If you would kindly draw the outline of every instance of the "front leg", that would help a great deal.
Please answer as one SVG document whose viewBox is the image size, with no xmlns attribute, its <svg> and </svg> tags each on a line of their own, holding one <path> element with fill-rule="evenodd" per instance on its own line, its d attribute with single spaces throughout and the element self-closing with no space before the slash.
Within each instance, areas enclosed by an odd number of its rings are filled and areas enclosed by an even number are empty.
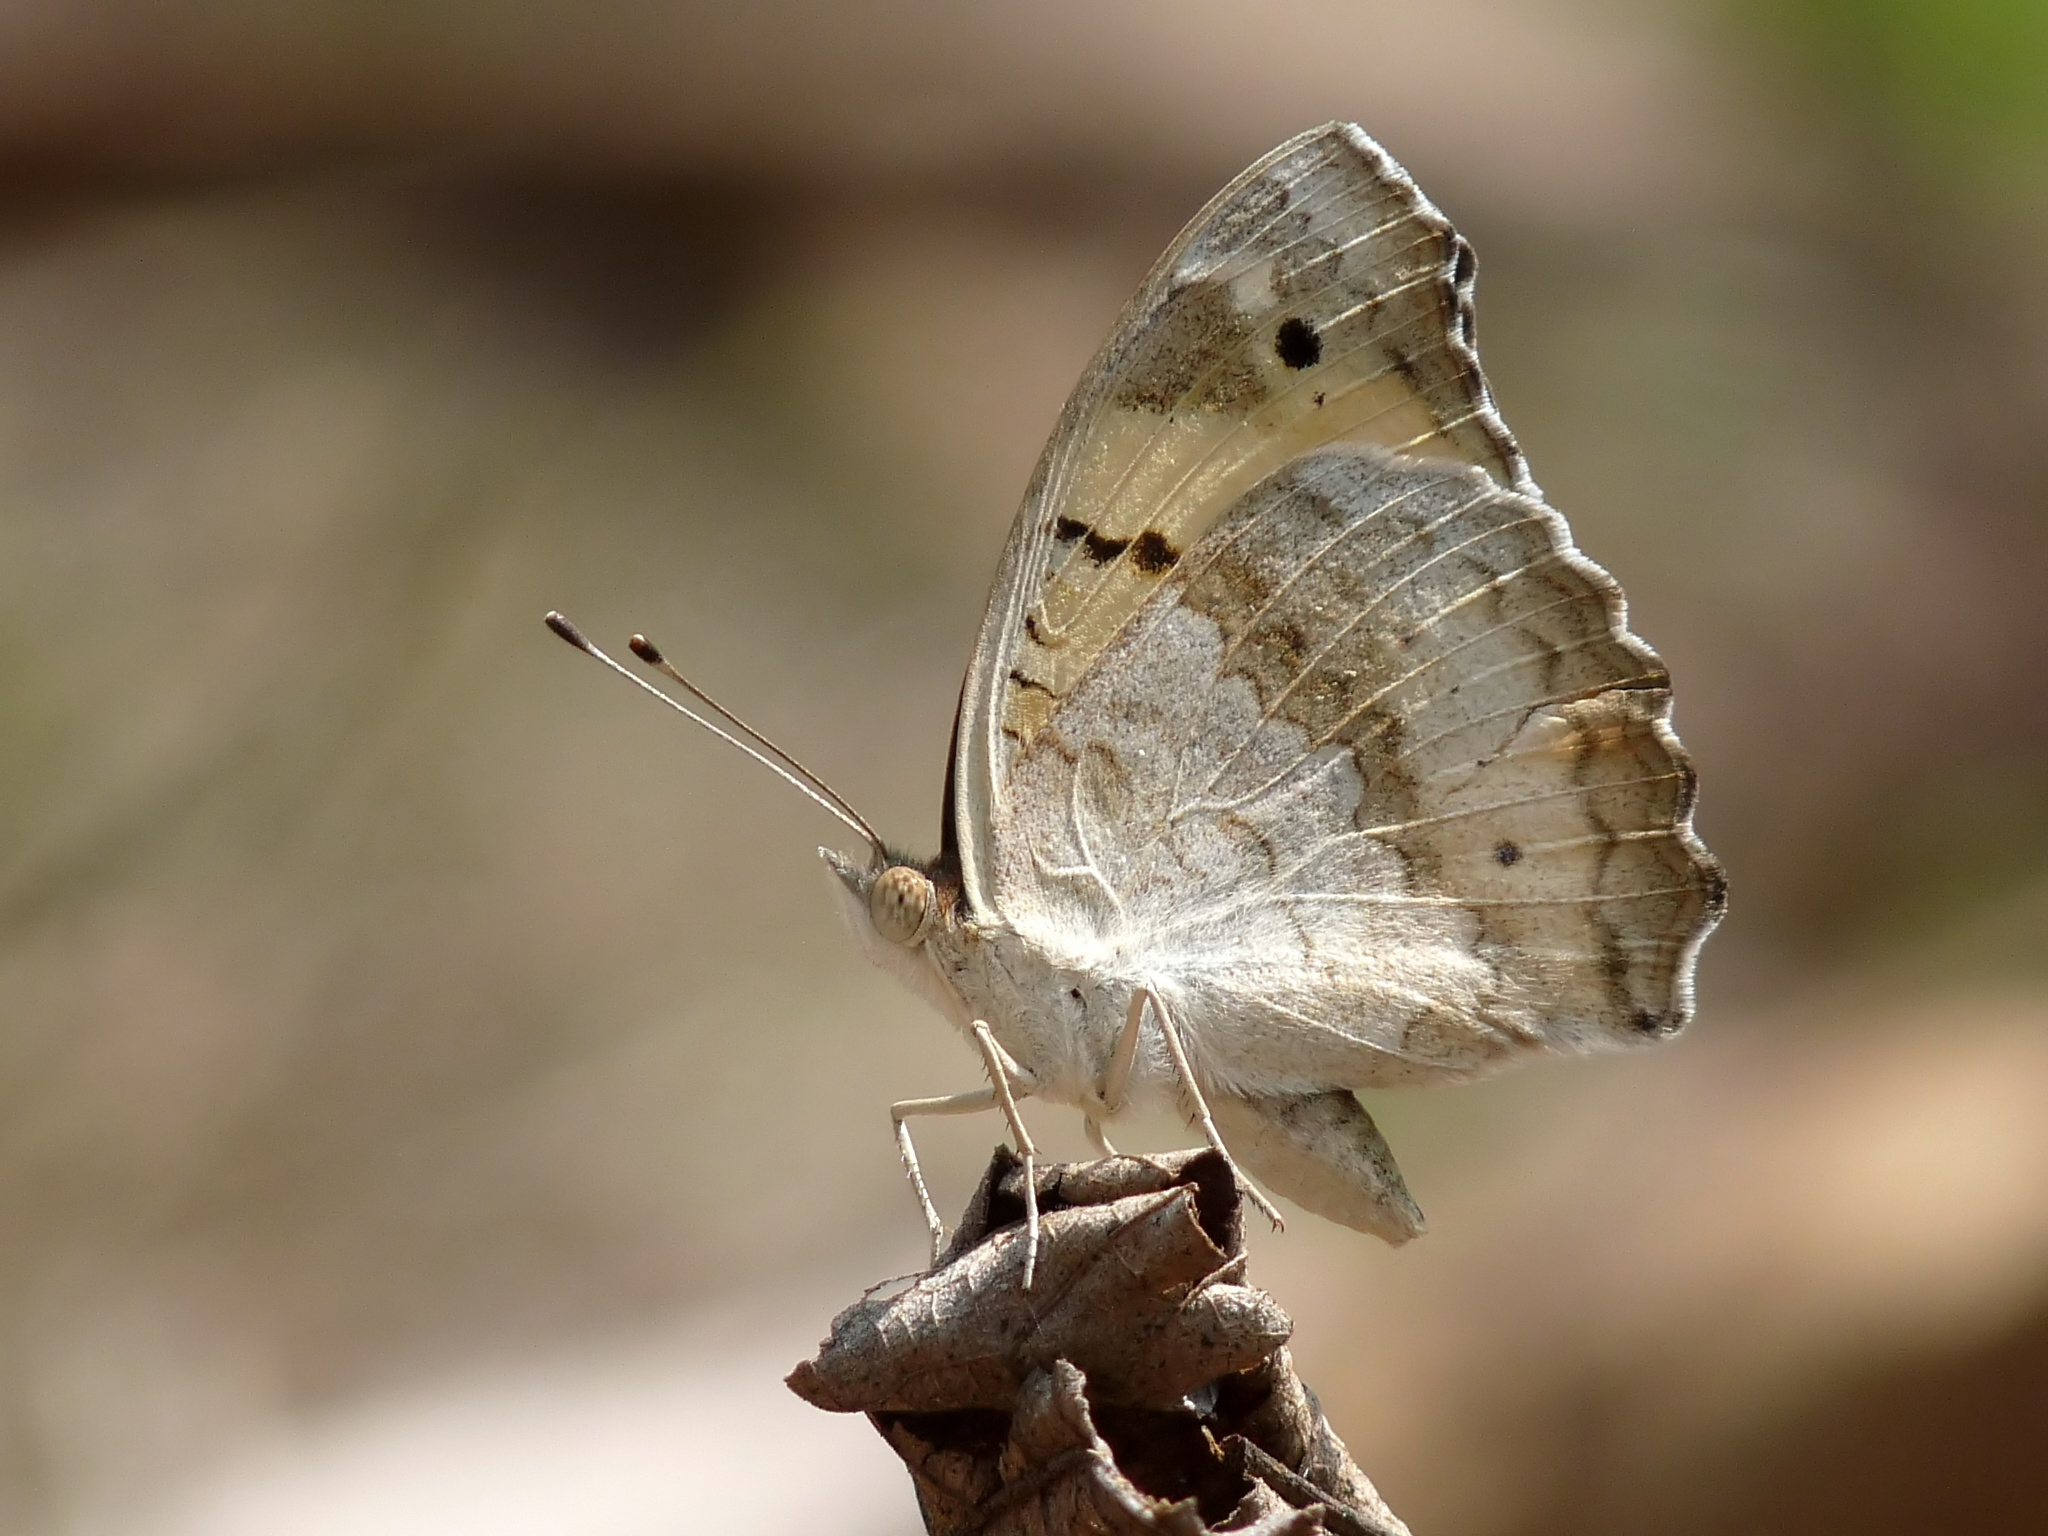
<svg viewBox="0 0 2048 1536">
<path fill-rule="evenodd" d="M 907 1123 L 909 1117 L 951 1115 L 981 1112 L 997 1105 L 996 1091 L 991 1087 L 948 1096 L 900 1101 L 891 1106 L 890 1113 L 900 1157 L 906 1173 L 912 1184 L 932 1236 L 932 1263 L 936 1266 L 946 1243 L 946 1229 L 932 1201 L 922 1174 Z"/>
<path fill-rule="evenodd" d="M 971 1027 L 991 1079 L 991 1087 L 948 1096 L 902 1101 L 891 1106 L 890 1114 L 900 1157 L 932 1236 L 932 1261 L 935 1266 L 943 1253 L 948 1235 L 924 1181 L 907 1122 L 911 1117 L 965 1114 L 1001 1107 L 1024 1163 L 1026 1181 L 1027 1249 L 1024 1288 L 1029 1289 L 1035 1270 L 1038 1224 L 1034 1177 L 1036 1150 L 1017 1110 L 1016 1099 L 1036 1092 L 1036 1080 L 996 1042 L 985 1024 L 978 1021 Z"/>
</svg>

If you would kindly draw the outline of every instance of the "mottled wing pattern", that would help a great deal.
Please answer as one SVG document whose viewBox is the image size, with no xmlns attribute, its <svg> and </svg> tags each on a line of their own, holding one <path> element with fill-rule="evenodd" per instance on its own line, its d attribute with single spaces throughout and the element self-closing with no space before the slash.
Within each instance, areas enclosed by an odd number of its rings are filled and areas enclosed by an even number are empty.
<svg viewBox="0 0 2048 1536">
<path fill-rule="evenodd" d="M 1001 918 L 1042 951 L 1090 971 L 1158 988 L 1179 1014 L 1204 1078 L 1226 1094 L 1271 1095 L 1475 1075 L 1535 1048 L 1590 1049 L 1657 1038 L 1689 1016 L 1691 957 L 1720 908 L 1720 875 L 1690 830 L 1693 776 L 1670 727 L 1666 671 L 1626 629 L 1619 588 L 1572 546 L 1565 523 L 1534 495 L 1504 487 L 1482 468 L 1342 445 L 1301 456 L 1260 482 L 1194 543 L 1016 757 L 997 822 L 992 883 Z"/>
<path fill-rule="evenodd" d="M 987 912 L 991 828 L 1015 761 L 1181 560 L 1250 488 L 1279 467 L 1318 447 L 1340 442 L 1477 466 L 1494 485 L 1534 493 L 1518 450 L 1494 411 L 1472 346 L 1472 253 L 1390 157 L 1354 126 L 1333 124 L 1285 144 L 1233 181 L 1180 235 L 1141 287 L 1066 408 L 1015 523 L 966 683 L 954 767 L 957 838 L 970 902 Z"/>
</svg>

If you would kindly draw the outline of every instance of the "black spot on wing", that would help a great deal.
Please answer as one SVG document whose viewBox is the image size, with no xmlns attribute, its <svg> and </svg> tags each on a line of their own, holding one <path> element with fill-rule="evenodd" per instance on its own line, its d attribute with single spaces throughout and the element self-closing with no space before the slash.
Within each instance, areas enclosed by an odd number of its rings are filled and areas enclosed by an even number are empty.
<svg viewBox="0 0 2048 1536">
<path fill-rule="evenodd" d="M 1299 317 L 1290 316 L 1279 325 L 1275 335 L 1274 350 L 1281 362 L 1290 369 L 1298 371 L 1314 365 L 1320 361 L 1322 354 L 1321 338 L 1310 324 Z"/>
<path fill-rule="evenodd" d="M 1511 867 L 1520 861 L 1523 855 L 1518 845 L 1510 840 L 1504 840 L 1495 847 L 1494 856 L 1503 867 Z"/>
<path fill-rule="evenodd" d="M 1170 568 L 1180 559 L 1180 554 L 1166 538 L 1155 530 L 1147 529 L 1131 542 L 1129 549 L 1131 559 L 1138 569 L 1147 574 L 1157 574 Z"/>
<path fill-rule="evenodd" d="M 1131 545 L 1129 540 L 1104 536 L 1090 527 L 1082 534 L 1082 548 L 1085 555 L 1096 564 L 1105 564 L 1122 554 Z"/>
<path fill-rule="evenodd" d="M 1012 668 L 1008 674 L 1009 681 L 1024 689 L 1037 691 L 1053 697 L 1053 690 L 1044 683 L 1029 677 L 1019 669 Z"/>
<path fill-rule="evenodd" d="M 1071 517 L 1061 516 L 1054 522 L 1052 530 L 1053 537 L 1058 541 L 1065 544 L 1071 544 L 1089 531 L 1087 524 Z"/>
</svg>

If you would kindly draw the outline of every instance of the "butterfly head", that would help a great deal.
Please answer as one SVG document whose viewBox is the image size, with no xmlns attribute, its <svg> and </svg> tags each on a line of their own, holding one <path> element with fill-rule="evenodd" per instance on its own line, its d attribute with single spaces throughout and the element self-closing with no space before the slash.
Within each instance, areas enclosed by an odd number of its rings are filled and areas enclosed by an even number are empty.
<svg viewBox="0 0 2048 1536">
<path fill-rule="evenodd" d="M 879 849 L 865 859 L 822 848 L 819 853 L 832 873 L 842 912 L 870 960 L 926 998 L 946 1016 L 964 1020 L 963 1007 L 931 961 L 927 944 L 962 924 L 959 877 L 948 870 L 943 859 L 927 864 Z"/>
<path fill-rule="evenodd" d="M 917 950 L 941 920 L 945 898 L 931 871 L 919 863 L 880 849 L 865 861 L 822 847 L 819 853 L 836 877 L 846 914 L 864 940 L 907 951 Z"/>
</svg>

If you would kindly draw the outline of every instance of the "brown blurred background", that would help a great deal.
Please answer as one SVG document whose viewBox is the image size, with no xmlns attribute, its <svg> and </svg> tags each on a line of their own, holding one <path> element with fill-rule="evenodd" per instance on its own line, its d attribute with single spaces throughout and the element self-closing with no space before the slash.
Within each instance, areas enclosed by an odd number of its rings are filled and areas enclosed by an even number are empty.
<svg viewBox="0 0 2048 1536">
<path fill-rule="evenodd" d="M 1536 473 L 1672 665 L 1734 914 L 1706 951 L 1695 1031 L 1667 1050 L 1376 1103 L 1434 1230 L 1399 1254 L 1304 1217 L 1255 1252 L 1339 1429 L 1419 1536 L 2048 1530 L 2048 457 L 2048 7 L 2039 0 L 1196 0 L 826 3 L 21 0 L 0 20 L 0 1529 L 32 1536 L 643 1536 L 672 1531 L 911 1532 L 908 1488 L 867 1426 L 802 1409 L 777 1379 L 864 1283 L 918 1265 L 923 1236 L 886 1131 L 887 1100 L 972 1086 L 972 1056 L 844 942 L 811 849 L 833 824 L 567 651 L 537 621 L 560 605 L 605 641 L 644 628 L 906 842 L 931 846 L 957 676 L 1015 500 L 1064 395 L 1151 258 L 1210 191 L 1279 139 L 1335 116 L 1363 122 L 1478 245 L 1483 353 Z M 998 1127 L 970 1120 L 925 1136 L 940 1203 L 957 1209 Z M 1033 1117 L 1054 1152 L 1082 1149 L 1068 1113 Z"/>
</svg>

